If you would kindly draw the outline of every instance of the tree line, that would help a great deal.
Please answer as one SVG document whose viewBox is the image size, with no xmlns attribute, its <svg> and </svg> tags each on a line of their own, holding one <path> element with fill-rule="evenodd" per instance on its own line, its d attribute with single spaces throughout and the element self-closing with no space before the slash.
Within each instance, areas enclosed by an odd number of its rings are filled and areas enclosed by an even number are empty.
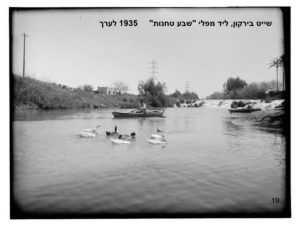
<svg viewBox="0 0 300 225">
<path fill-rule="evenodd" d="M 235 78 L 231 77 L 227 79 L 227 80 L 223 85 L 223 91 L 221 92 L 215 92 L 209 96 L 207 96 L 207 99 L 264 99 L 268 96 L 272 95 L 272 97 L 276 95 L 276 92 L 271 90 L 276 90 L 277 86 L 282 86 L 282 84 L 277 82 L 274 80 L 266 82 L 253 82 L 249 84 L 244 80 L 238 77 Z"/>
<path fill-rule="evenodd" d="M 244 80 L 238 77 L 232 77 L 228 78 L 226 82 L 223 85 L 223 92 L 215 92 L 209 96 L 207 96 L 207 99 L 263 99 L 268 96 L 273 97 L 279 96 L 279 91 L 285 91 L 285 74 L 287 63 L 287 59 L 285 55 L 281 55 L 280 57 L 273 58 L 269 64 L 269 68 L 275 68 L 276 74 L 276 79 L 268 82 L 254 82 L 249 84 Z M 280 67 L 282 70 L 282 84 L 279 80 L 279 72 Z"/>
</svg>

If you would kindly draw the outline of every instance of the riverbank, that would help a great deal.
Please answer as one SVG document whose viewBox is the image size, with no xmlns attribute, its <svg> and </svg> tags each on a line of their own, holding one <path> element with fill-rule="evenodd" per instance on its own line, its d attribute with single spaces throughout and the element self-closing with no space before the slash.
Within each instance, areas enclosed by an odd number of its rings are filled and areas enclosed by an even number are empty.
<svg viewBox="0 0 300 225">
<path fill-rule="evenodd" d="M 93 91 L 85 91 L 78 88 L 71 88 L 64 85 L 40 81 L 32 78 L 16 76 L 14 74 L 13 79 L 13 107 L 16 109 L 82 109 L 105 108 L 135 108 L 139 106 L 138 96 L 131 94 L 123 93 L 125 94 L 107 95 L 100 94 Z"/>
<path fill-rule="evenodd" d="M 44 110 L 53 109 L 86 109 L 109 108 L 136 108 L 140 106 L 139 96 L 133 94 L 123 93 L 124 94 L 108 95 L 100 94 L 93 90 L 89 91 L 83 90 L 79 88 L 71 88 L 64 85 L 54 83 L 39 81 L 39 80 L 27 77 L 25 78 L 13 75 L 13 82 L 12 101 L 14 109 L 40 109 Z M 260 108 L 265 109 L 274 108 L 279 105 L 284 101 L 279 99 L 275 100 L 266 100 L 236 99 L 202 100 L 196 99 L 192 100 L 188 99 L 183 101 L 185 103 L 180 103 L 184 97 L 190 97 L 183 95 L 175 95 L 177 96 L 172 95 L 165 95 L 166 103 L 167 101 L 166 107 L 191 107 L 214 108 L 230 108 L 233 101 L 243 101 L 245 104 L 250 102 Z M 152 107 L 149 104 L 148 107 Z"/>
<path fill-rule="evenodd" d="M 262 127 L 271 128 L 283 128 L 285 125 L 285 111 L 281 109 L 266 109 L 268 110 L 264 110 L 251 113 L 244 116 L 240 118 L 241 121 L 245 121 L 249 122 L 253 125 Z"/>
</svg>

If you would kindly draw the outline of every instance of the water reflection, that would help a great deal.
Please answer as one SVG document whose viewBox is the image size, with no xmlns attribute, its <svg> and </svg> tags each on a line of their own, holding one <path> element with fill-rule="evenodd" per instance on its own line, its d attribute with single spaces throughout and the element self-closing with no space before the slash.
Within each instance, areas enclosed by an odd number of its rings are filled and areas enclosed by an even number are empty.
<svg viewBox="0 0 300 225">
<path fill-rule="evenodd" d="M 62 119 L 60 120 L 75 118 L 81 117 L 82 118 L 89 118 L 90 114 L 91 112 L 95 112 L 94 110 L 84 109 L 71 109 L 69 110 L 15 110 L 13 113 L 13 120 L 16 121 L 31 121 L 52 120 L 57 120 Z"/>
<path fill-rule="evenodd" d="M 229 118 L 224 118 L 223 122 L 222 124 L 224 125 L 223 128 L 224 129 L 223 132 L 224 135 L 239 136 L 243 135 L 244 132 L 242 131 L 244 130 L 243 126 L 241 126 L 237 124 L 236 124 Z"/>
</svg>

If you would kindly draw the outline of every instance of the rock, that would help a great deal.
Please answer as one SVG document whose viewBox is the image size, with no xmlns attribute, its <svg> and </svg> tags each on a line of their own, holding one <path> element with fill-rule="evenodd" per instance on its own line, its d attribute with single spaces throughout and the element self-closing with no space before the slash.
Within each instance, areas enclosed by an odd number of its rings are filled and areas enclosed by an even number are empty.
<svg viewBox="0 0 300 225">
<path fill-rule="evenodd" d="M 248 104 L 242 101 L 233 101 L 231 104 L 231 108 L 232 108 L 244 107 Z"/>
</svg>

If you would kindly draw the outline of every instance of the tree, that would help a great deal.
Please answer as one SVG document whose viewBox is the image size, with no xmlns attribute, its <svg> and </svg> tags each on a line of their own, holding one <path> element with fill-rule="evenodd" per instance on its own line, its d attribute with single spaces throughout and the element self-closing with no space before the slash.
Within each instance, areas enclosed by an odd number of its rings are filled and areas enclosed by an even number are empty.
<svg viewBox="0 0 300 225">
<path fill-rule="evenodd" d="M 186 92 L 182 94 L 182 98 L 188 100 L 192 100 L 199 99 L 198 95 L 194 92 Z"/>
<path fill-rule="evenodd" d="M 225 83 L 224 83 L 223 87 L 225 94 L 229 94 L 229 93 L 237 91 L 239 89 L 241 89 L 248 85 L 247 84 L 246 81 L 239 78 L 240 77 L 234 78 L 230 77 L 230 79 L 229 77 Z"/>
<path fill-rule="evenodd" d="M 93 90 L 93 86 L 88 84 L 85 84 L 83 87 L 83 91 L 90 92 L 94 91 Z"/>
<path fill-rule="evenodd" d="M 170 95 L 172 96 L 170 97 L 179 98 L 180 98 L 182 94 L 181 93 L 180 91 L 176 89 L 174 93 Z"/>
<path fill-rule="evenodd" d="M 283 60 L 280 58 L 276 58 L 278 57 L 274 58 L 271 60 L 269 68 L 275 67 L 276 68 L 277 88 L 277 93 L 278 91 L 278 68 L 283 66 Z"/>
<path fill-rule="evenodd" d="M 153 107 L 161 107 L 168 106 L 169 104 L 169 102 L 167 96 L 166 97 L 165 92 L 167 88 L 165 83 L 163 83 L 159 82 L 155 83 L 153 78 L 151 78 L 146 81 L 147 82 L 141 81 L 140 81 L 138 85 L 138 89 L 140 96 L 141 97 L 145 100 L 147 104 L 151 105 Z"/>
<path fill-rule="evenodd" d="M 206 97 L 206 99 L 224 99 L 225 98 L 224 93 L 220 92 L 215 92 L 209 96 Z"/>
<path fill-rule="evenodd" d="M 282 68 L 283 72 L 282 77 L 283 75 L 282 84 L 283 82 L 282 90 L 285 90 L 285 83 L 286 79 L 285 78 L 287 63 L 287 59 L 285 54 L 284 54 L 280 56 L 281 63 L 280 64 Z"/>
<path fill-rule="evenodd" d="M 117 81 L 113 83 L 113 86 L 118 93 L 123 93 L 129 91 L 129 87 L 122 81 Z"/>
<path fill-rule="evenodd" d="M 194 100 L 199 99 L 198 95 L 194 92 L 186 92 L 182 94 L 180 91 L 177 90 L 172 94 L 169 96 L 182 100 L 180 99 L 190 100 Z"/>
<path fill-rule="evenodd" d="M 259 83 L 261 87 L 262 88 L 266 91 L 271 90 L 275 90 L 277 86 L 277 84 L 276 80 L 272 80 L 267 82 L 265 81 L 266 82 L 261 82 Z M 279 81 L 278 87 L 279 85 L 279 89 L 281 85 L 282 87 L 282 85 Z"/>
<path fill-rule="evenodd" d="M 267 90 L 265 86 L 261 83 L 257 83 L 253 82 L 254 83 L 251 83 L 244 88 L 239 90 L 239 96 L 244 99 L 264 99 L 266 96 L 266 92 Z"/>
</svg>

